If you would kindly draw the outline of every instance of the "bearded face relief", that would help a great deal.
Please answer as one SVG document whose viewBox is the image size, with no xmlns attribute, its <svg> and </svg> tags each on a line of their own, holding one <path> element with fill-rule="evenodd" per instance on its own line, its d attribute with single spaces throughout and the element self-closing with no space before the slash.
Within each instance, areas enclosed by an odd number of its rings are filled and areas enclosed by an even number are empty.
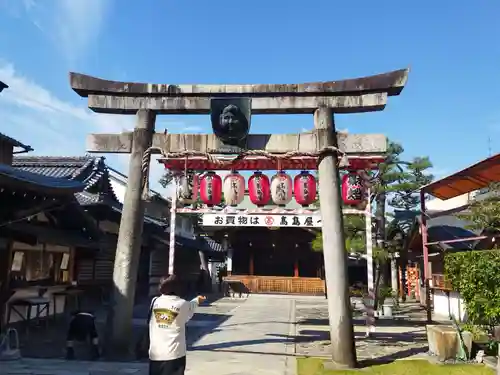
<svg viewBox="0 0 500 375">
<path fill-rule="evenodd" d="M 244 115 L 241 111 L 239 107 L 233 104 L 231 104 L 224 107 L 221 112 L 219 117 L 219 121 L 218 128 L 216 134 L 218 133 L 225 138 L 235 141 L 243 139 L 248 133 L 249 129 L 249 125 L 247 120 Z"/>
<path fill-rule="evenodd" d="M 227 105 L 223 110 L 220 116 L 220 122 L 221 130 L 227 133 L 231 133 L 238 129 L 240 122 L 238 118 L 239 108 L 234 105 Z"/>
</svg>

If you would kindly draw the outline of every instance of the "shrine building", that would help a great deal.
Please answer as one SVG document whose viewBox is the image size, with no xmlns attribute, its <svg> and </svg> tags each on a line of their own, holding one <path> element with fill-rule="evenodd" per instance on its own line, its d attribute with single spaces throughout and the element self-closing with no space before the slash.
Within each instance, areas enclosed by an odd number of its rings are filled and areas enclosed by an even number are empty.
<svg viewBox="0 0 500 375">
<path fill-rule="evenodd" d="M 230 212 L 204 213 L 201 220 L 203 228 L 212 238 L 221 243 L 228 242 L 228 248 L 226 265 L 227 269 L 226 280 L 240 281 L 251 293 L 285 293 L 319 295 L 324 294 L 324 264 L 322 252 L 314 251 L 311 244 L 321 226 L 320 214 L 314 205 L 305 209 L 293 199 L 284 207 L 279 207 L 271 201 L 260 210 L 274 212 L 286 211 L 286 214 L 253 214 L 257 207 L 251 202 L 247 189 L 243 201 Z M 366 260 L 351 258 L 349 262 L 349 275 L 351 284 L 366 278 Z M 248 212 L 244 216 L 240 212 Z"/>
</svg>

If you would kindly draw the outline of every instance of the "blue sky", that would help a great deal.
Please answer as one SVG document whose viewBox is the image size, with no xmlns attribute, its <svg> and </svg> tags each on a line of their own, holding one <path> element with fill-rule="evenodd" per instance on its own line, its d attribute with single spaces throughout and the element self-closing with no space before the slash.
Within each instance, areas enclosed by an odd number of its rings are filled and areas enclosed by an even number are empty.
<svg viewBox="0 0 500 375">
<path fill-rule="evenodd" d="M 119 132 L 133 127 L 133 117 L 94 115 L 86 107 L 86 102 L 69 89 L 68 72 L 75 71 L 114 80 L 146 81 L 160 83 L 294 83 L 348 78 L 369 75 L 411 66 L 408 84 L 400 97 L 391 97 L 385 112 L 337 116 L 337 128 L 354 133 L 382 133 L 404 145 L 406 157 L 429 155 L 434 165 L 434 173 L 440 177 L 478 161 L 500 150 L 500 97 L 496 89 L 500 84 L 500 3 L 496 1 L 438 1 L 422 0 L 418 2 L 385 1 L 281 0 L 228 1 L 134 0 L 0 0 L 0 79 L 12 87 L 0 96 L 0 130 L 34 147 L 37 155 L 82 155 L 85 151 L 85 135 L 89 132 Z M 312 116 L 253 116 L 251 132 L 289 133 L 312 128 Z M 211 132 L 208 116 L 161 116 L 156 129 L 168 128 L 172 132 Z M 127 173 L 127 157 L 112 157 L 108 160 L 115 167 Z M 155 180 L 162 171 L 156 165 L 151 175 Z"/>
</svg>

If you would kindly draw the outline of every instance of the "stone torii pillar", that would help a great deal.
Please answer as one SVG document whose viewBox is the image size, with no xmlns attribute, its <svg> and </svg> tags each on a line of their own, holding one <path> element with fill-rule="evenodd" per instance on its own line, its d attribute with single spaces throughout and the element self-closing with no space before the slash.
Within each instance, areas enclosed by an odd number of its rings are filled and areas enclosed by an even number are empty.
<svg viewBox="0 0 500 375">
<path fill-rule="evenodd" d="M 211 103 L 212 98 L 250 98 L 251 114 L 314 114 L 315 130 L 309 133 L 295 134 L 249 134 L 246 143 L 246 150 L 263 150 L 269 153 L 280 154 L 295 151 L 314 153 L 326 147 L 338 146 L 337 154 L 322 155 L 319 161 L 320 200 L 322 212 L 325 272 L 328 288 L 328 301 L 333 363 L 345 367 L 355 367 L 356 357 L 347 276 L 347 260 L 343 230 L 338 164 L 339 154 L 358 157 L 386 154 L 386 137 L 378 134 L 336 134 L 333 114 L 379 111 L 384 109 L 388 97 L 400 94 L 407 80 L 408 70 L 404 69 L 374 76 L 337 81 L 298 84 L 198 85 L 176 85 L 122 82 L 110 81 L 70 72 L 71 87 L 82 97 L 88 97 L 88 107 L 98 113 L 138 115 L 139 119 L 148 117 L 153 124 L 154 114 L 210 114 L 212 108 Z M 116 286 L 114 312 L 113 341 L 117 347 L 129 345 L 137 266 L 136 257 L 141 248 L 134 240 L 125 240 L 139 235 L 144 213 L 140 201 L 141 180 L 143 176 L 139 156 L 149 143 L 149 139 L 139 143 L 136 129 L 134 133 L 110 134 L 93 134 L 89 136 L 87 150 L 91 152 L 118 153 L 132 153 L 127 192 L 120 230 L 114 274 L 114 281 Z M 231 154 L 214 134 L 153 134 L 152 145 L 168 153 L 181 152 L 187 150 L 200 153 Z M 147 132 L 154 130 L 153 125 L 147 126 Z"/>
</svg>

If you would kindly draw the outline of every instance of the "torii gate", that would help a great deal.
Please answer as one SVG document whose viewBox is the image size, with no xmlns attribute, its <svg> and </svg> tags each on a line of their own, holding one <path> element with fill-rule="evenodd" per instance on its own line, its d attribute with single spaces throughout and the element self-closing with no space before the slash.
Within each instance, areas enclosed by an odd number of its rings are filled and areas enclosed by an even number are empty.
<svg viewBox="0 0 500 375">
<path fill-rule="evenodd" d="M 318 168 L 319 178 L 320 202 L 322 210 L 322 218 L 325 270 L 328 294 L 328 304 L 333 362 L 350 368 L 357 365 L 347 277 L 347 264 L 341 207 L 339 172 L 339 159 L 344 161 L 343 167 L 360 169 L 371 168 L 386 153 L 387 141 L 385 136 L 378 134 L 336 134 L 333 114 L 367 112 L 384 110 L 388 97 L 399 95 L 406 84 L 409 70 L 403 69 L 383 74 L 348 80 L 295 84 L 197 85 L 176 85 L 109 81 L 76 73 L 70 73 L 71 88 L 82 97 L 88 97 L 88 107 L 98 113 L 137 115 L 137 124 L 133 132 L 118 134 L 91 134 L 88 139 L 87 152 L 110 153 L 130 153 L 129 176 L 119 233 L 113 278 L 115 283 L 113 333 L 113 347 L 127 351 L 130 344 L 131 323 L 144 210 L 142 193 L 146 183 L 149 169 L 149 157 L 152 152 L 161 152 L 166 160 L 184 165 L 186 159 L 221 154 L 237 154 L 243 151 L 228 150 L 214 134 L 154 134 L 156 114 L 211 114 L 212 100 L 219 98 L 248 98 L 251 114 L 314 114 L 314 131 L 303 134 L 249 134 L 246 141 L 246 150 L 263 152 L 274 157 L 282 157 L 291 151 L 307 165 Z"/>
</svg>

